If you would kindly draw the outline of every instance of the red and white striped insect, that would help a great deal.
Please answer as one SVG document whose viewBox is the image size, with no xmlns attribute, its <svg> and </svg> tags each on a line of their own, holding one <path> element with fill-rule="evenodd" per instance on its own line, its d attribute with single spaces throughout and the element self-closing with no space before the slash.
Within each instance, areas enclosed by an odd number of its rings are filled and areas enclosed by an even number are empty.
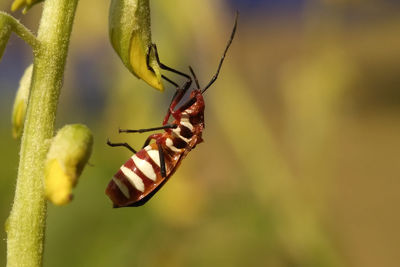
<svg viewBox="0 0 400 267">
<path fill-rule="evenodd" d="M 188 75 L 166 66 L 159 61 L 156 47 L 153 43 L 149 50 L 154 49 L 157 61 L 161 68 L 186 77 L 188 79 L 181 88 L 175 83 L 163 75 L 163 78 L 177 87 L 177 89 L 173 97 L 168 110 L 161 127 L 135 130 L 119 130 L 120 133 L 145 132 L 163 129 L 164 133 L 158 133 L 150 135 L 145 142 L 142 149 L 137 152 L 127 143 L 116 143 L 106 142 L 110 146 L 123 146 L 131 150 L 134 154 L 119 170 L 114 176 L 108 185 L 106 193 L 112 201 L 115 207 L 140 206 L 147 202 L 169 179 L 177 169 L 181 162 L 191 150 L 203 141 L 202 136 L 202 132 L 204 128 L 204 111 L 205 107 L 203 95 L 210 86 L 214 83 L 217 78 L 226 54 L 231 44 L 235 34 L 237 23 L 237 17 L 229 40 L 218 66 L 216 73 L 208 84 L 201 90 L 198 81 L 191 67 L 189 68 L 197 86 L 191 93 L 189 99 L 177 108 L 176 107 L 192 84 L 192 78 Z M 172 123 L 168 123 L 171 115 L 174 119 Z M 151 140 L 156 141 L 150 145 Z"/>
</svg>

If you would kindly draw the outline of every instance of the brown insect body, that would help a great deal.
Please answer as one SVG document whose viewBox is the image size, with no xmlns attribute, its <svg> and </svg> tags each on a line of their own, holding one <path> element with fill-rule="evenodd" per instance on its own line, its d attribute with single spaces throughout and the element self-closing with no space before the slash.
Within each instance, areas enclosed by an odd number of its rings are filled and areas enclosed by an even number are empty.
<svg viewBox="0 0 400 267">
<path fill-rule="evenodd" d="M 145 147 L 139 151 L 123 165 L 110 182 L 105 192 L 113 202 L 115 207 L 138 206 L 142 205 L 148 201 L 162 186 L 171 177 L 187 154 L 198 144 L 202 142 L 202 132 L 204 128 L 204 100 L 200 90 L 193 90 L 189 101 L 182 105 L 183 106 L 175 111 L 170 109 L 164 121 L 163 125 L 167 125 L 170 113 L 174 118 L 172 125 L 176 125 L 176 128 L 165 129 L 164 133 L 150 135 L 148 139 L 157 141 Z M 149 155 L 149 151 L 154 154 L 159 153 L 159 149 L 157 144 L 159 144 L 164 157 L 166 176 L 163 177 L 160 167 L 154 159 Z M 143 161 L 148 162 L 156 175 L 155 181 L 147 176 L 143 165 Z M 136 174 L 143 182 L 144 188 L 142 192 L 132 181 L 132 173 Z M 173 101 L 170 106 L 177 105 Z M 148 172 L 150 167 L 146 163 Z M 126 169 L 131 170 L 131 172 L 126 171 Z"/>
<path fill-rule="evenodd" d="M 188 153 L 204 140 L 202 138 L 202 133 L 204 129 L 204 113 L 205 105 L 203 95 L 208 88 L 214 83 L 217 78 L 228 49 L 232 42 L 236 30 L 237 22 L 237 15 L 234 26 L 229 40 L 219 64 L 216 73 L 205 87 L 201 89 L 193 70 L 189 68 L 196 84 L 197 88 L 191 92 L 189 99 L 176 109 L 176 107 L 180 102 L 192 83 L 192 77 L 162 64 L 159 60 L 157 50 L 154 44 L 148 50 L 153 49 L 158 63 L 162 69 L 170 71 L 180 75 L 186 77 L 187 81 L 181 87 L 163 75 L 163 78 L 177 87 L 177 88 L 161 127 L 136 130 L 120 130 L 120 132 L 146 132 L 156 130 L 164 129 L 164 132 L 150 135 L 144 144 L 142 149 L 137 152 L 126 143 L 112 143 L 108 141 L 108 145 L 113 146 L 123 146 L 131 150 L 134 154 L 118 171 L 113 177 L 106 189 L 106 193 L 112 201 L 115 207 L 141 206 L 147 202 L 169 179 L 174 173 Z M 172 123 L 168 123 L 171 115 L 173 119 Z M 150 144 L 153 139 L 155 142 Z"/>
</svg>

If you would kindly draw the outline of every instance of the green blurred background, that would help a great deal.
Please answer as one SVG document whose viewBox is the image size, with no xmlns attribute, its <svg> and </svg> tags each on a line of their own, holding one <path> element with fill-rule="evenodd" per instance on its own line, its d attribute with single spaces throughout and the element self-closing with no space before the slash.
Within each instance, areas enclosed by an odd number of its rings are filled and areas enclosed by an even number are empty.
<svg viewBox="0 0 400 267">
<path fill-rule="evenodd" d="M 400 144 L 400 5 L 398 1 L 366 0 L 336 0 L 314 1 L 300 0 L 152 1 L 152 34 L 163 63 L 185 71 L 190 63 L 204 86 L 213 75 L 231 30 L 236 8 L 241 12 L 237 34 L 223 67 L 219 79 L 206 95 L 206 129 L 203 136 L 206 141 L 190 153 L 169 183 L 145 207 L 113 209 L 104 191 L 111 177 L 130 156 L 129 150 L 106 147 L 107 136 L 114 141 L 127 141 L 138 149 L 147 135 L 118 135 L 118 128 L 142 128 L 160 125 L 174 89 L 168 85 L 165 93 L 161 94 L 130 75 L 112 49 L 108 39 L 108 1 L 82 0 L 78 6 L 58 113 L 57 128 L 68 123 L 85 123 L 93 130 L 95 141 L 93 154 L 76 189 L 73 203 L 64 207 L 49 205 L 44 266 L 353 266 L 357 267 L 399 266 L 400 238 L 398 206 L 399 202 Z M 12 204 L 20 143 L 12 139 L 10 121 L 13 98 L 21 75 L 33 58 L 29 47 L 13 35 L 0 64 L 0 202 L 0 223 L 4 224 Z M 26 15 L 14 14 L 36 32 L 42 7 L 38 4 Z M 0 231 L 0 266 L 5 265 L 6 245 L 4 231 Z M 10 11 L 11 0 L 1 1 L 0 10 Z M 181 78 L 168 74 L 170 78 L 182 82 Z"/>
</svg>

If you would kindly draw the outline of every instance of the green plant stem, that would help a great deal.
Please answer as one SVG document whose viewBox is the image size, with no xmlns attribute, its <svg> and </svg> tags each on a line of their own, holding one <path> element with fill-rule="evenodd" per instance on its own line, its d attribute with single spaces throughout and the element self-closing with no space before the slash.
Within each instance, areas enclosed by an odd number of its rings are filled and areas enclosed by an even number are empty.
<svg viewBox="0 0 400 267">
<path fill-rule="evenodd" d="M 14 32 L 27 43 L 32 47 L 34 53 L 39 49 L 40 43 L 30 30 L 28 29 L 16 19 L 10 15 L 4 12 L 0 12 L 0 60 L 2 55 L 2 54 L 10 36 L 12 31 Z"/>
<path fill-rule="evenodd" d="M 78 0 L 46 0 L 44 3 L 43 12 L 38 32 L 37 40 L 41 44 L 35 56 L 30 96 L 21 144 L 20 158 L 14 203 L 6 225 L 7 237 L 7 267 L 41 266 L 42 262 L 47 205 L 44 193 L 43 181 L 44 173 L 44 165 L 49 141 L 53 136 L 56 111 L 64 70 L 73 21 Z"/>
</svg>

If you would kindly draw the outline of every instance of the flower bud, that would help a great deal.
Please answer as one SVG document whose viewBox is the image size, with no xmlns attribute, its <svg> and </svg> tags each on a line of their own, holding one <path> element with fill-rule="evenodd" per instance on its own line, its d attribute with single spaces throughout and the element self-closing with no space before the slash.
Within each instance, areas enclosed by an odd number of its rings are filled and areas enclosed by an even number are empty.
<svg viewBox="0 0 400 267">
<path fill-rule="evenodd" d="M 25 71 L 20 81 L 16 96 L 14 103 L 12 115 L 12 134 L 15 139 L 17 139 L 21 137 L 22 132 L 24 125 L 25 118 L 29 95 L 30 91 L 30 87 L 32 75 L 33 65 L 31 64 Z"/>
<path fill-rule="evenodd" d="M 109 19 L 109 33 L 111 42 L 113 47 L 125 65 L 134 75 L 143 80 L 151 86 L 161 91 L 165 90 L 161 81 L 161 71 L 156 59 L 153 49 L 150 50 L 151 41 L 150 14 L 149 0 L 111 0 Z M 146 60 L 150 51 L 149 64 L 154 72 L 149 69 Z"/>
<path fill-rule="evenodd" d="M 45 190 L 46 196 L 54 205 L 64 205 L 70 202 L 72 198 L 72 189 L 77 183 L 79 177 L 91 154 L 93 141 L 92 133 L 85 125 L 77 124 L 64 126 L 53 139 L 47 155 L 45 166 Z"/>
<path fill-rule="evenodd" d="M 11 8 L 11 9 L 13 12 L 21 8 L 23 8 L 22 13 L 24 14 L 28 13 L 26 12 L 35 4 L 43 1 L 45 0 L 15 0 L 12 5 Z"/>
</svg>

